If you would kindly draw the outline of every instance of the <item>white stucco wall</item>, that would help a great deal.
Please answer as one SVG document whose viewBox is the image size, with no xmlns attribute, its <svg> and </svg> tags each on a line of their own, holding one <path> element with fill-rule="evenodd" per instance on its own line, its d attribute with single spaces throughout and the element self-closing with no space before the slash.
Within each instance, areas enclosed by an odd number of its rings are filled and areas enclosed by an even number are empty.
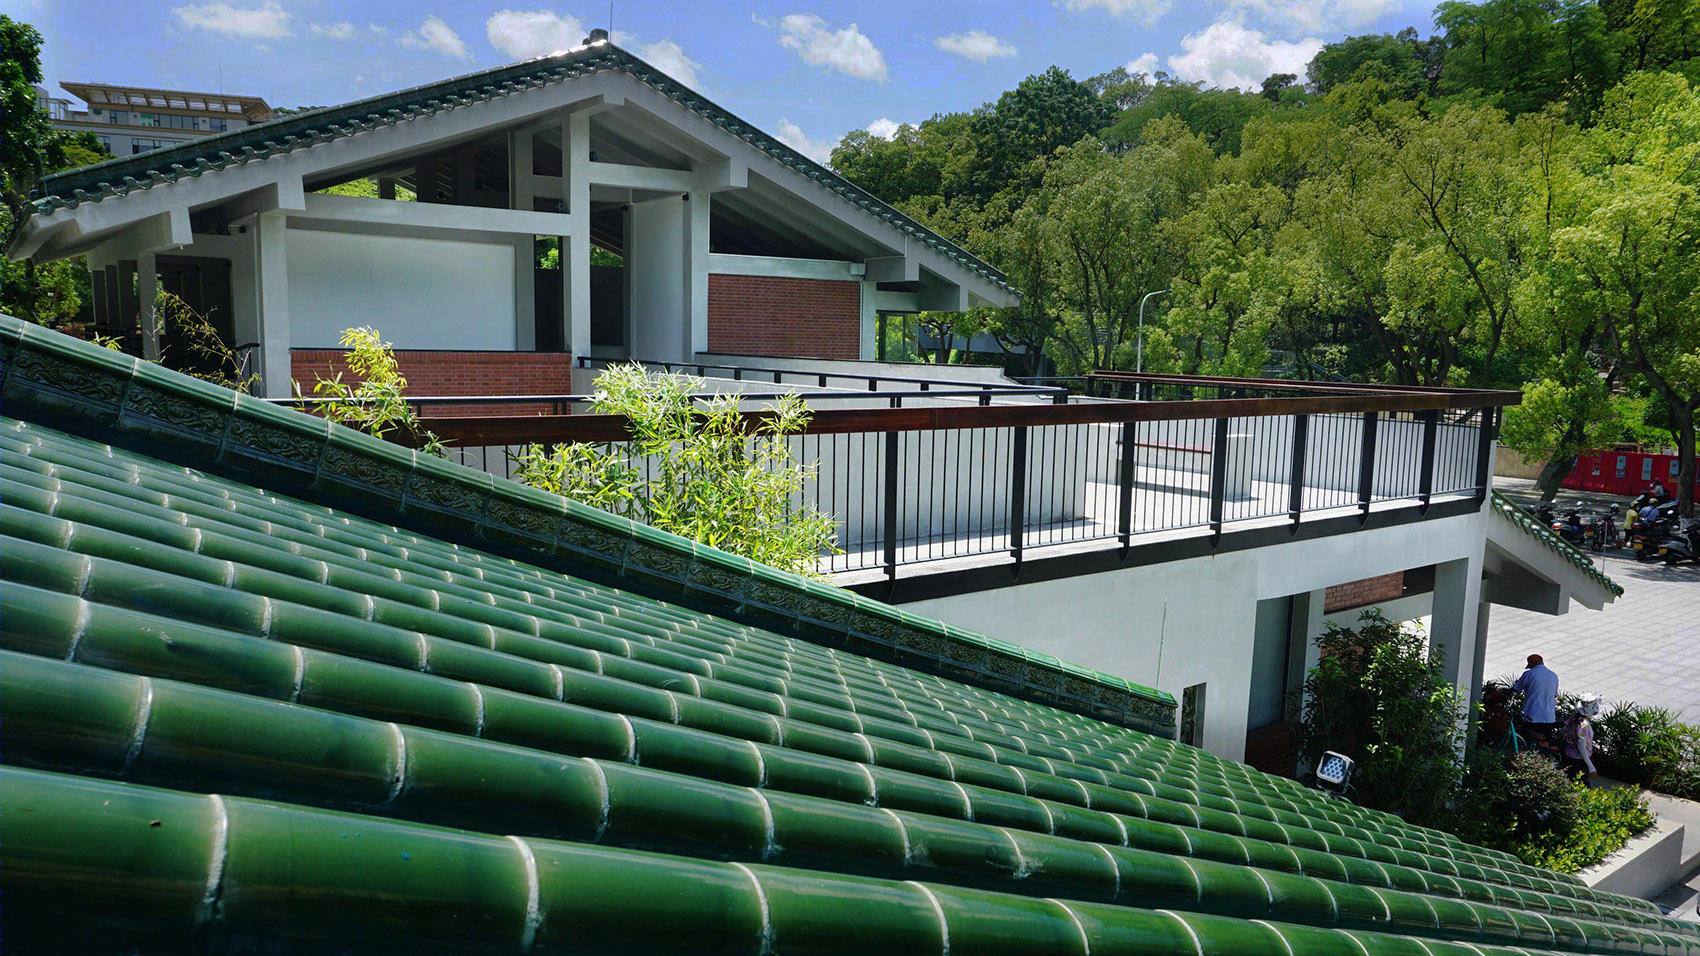
<svg viewBox="0 0 1700 956">
<path fill-rule="evenodd" d="M 903 608 L 1165 690 L 1179 701 L 1186 686 L 1207 683 L 1203 747 L 1229 759 L 1243 759 L 1252 676 L 1258 601 L 1320 590 L 1332 585 L 1414 567 L 1470 558 L 1479 576 L 1486 515 L 1477 513 L 1108 572 L 1097 573 L 903 604 Z M 1458 649 L 1473 656 L 1474 614 L 1468 620 L 1469 649 Z M 1459 603 L 1476 601 L 1474 595 L 1459 595 Z"/>
<path fill-rule="evenodd" d="M 513 244 L 489 243 L 292 229 L 287 232 L 287 271 L 289 283 L 290 343 L 291 348 L 336 348 L 341 330 L 355 326 L 373 326 L 398 349 L 513 350 L 516 346 L 516 315 Z"/>
</svg>

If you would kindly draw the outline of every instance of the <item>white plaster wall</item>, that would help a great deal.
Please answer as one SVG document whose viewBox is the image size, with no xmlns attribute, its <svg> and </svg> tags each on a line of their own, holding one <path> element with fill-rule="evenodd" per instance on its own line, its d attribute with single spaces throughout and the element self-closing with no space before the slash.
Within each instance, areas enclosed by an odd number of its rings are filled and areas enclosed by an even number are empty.
<svg viewBox="0 0 1700 956">
<path fill-rule="evenodd" d="M 1207 683 L 1203 747 L 1228 759 L 1243 759 L 1258 601 L 1313 591 L 1370 576 L 1475 556 L 1478 570 L 1486 515 L 1478 513 L 1120 570 L 1066 578 L 903 604 L 905 610 L 933 617 L 1167 691 L 1179 702 L 1184 687 Z"/>
<path fill-rule="evenodd" d="M 373 326 L 398 349 L 514 350 L 516 346 L 516 312 L 513 245 L 509 242 L 488 243 L 291 229 L 287 233 L 287 272 L 289 284 L 290 344 L 292 348 L 336 348 L 343 329 L 358 326 Z"/>
</svg>

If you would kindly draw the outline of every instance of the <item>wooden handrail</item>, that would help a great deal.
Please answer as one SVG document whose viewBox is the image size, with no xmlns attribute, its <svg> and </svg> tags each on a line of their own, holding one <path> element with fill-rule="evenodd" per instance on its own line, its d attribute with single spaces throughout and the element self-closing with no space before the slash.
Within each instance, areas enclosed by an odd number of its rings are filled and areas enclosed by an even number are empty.
<svg viewBox="0 0 1700 956">
<path fill-rule="evenodd" d="M 1098 402 L 1078 404 L 954 405 L 919 407 L 814 410 L 804 434 L 840 434 L 1067 425 L 1378 412 L 1408 412 L 1486 408 L 1518 404 L 1522 397 L 1518 391 L 1453 389 L 1430 391 L 1401 389 L 1359 394 L 1151 402 Z M 426 418 L 421 425 L 452 443 L 466 445 L 625 441 L 630 438 L 627 420 L 620 415 L 590 414 L 582 415 L 484 416 Z M 763 411 L 742 412 L 752 431 L 771 414 Z"/>
</svg>

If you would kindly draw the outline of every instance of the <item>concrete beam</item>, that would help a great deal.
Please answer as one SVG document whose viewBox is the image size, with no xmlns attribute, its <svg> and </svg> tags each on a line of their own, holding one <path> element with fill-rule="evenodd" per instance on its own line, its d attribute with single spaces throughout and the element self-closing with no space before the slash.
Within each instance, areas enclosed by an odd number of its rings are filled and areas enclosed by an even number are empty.
<svg viewBox="0 0 1700 956">
<path fill-rule="evenodd" d="M 145 219 L 97 242 L 105 255 L 113 259 L 132 258 L 144 252 L 155 252 L 191 244 L 193 240 L 188 211 L 182 208 L 174 208 Z"/>
<path fill-rule="evenodd" d="M 384 225 L 422 230 L 451 229 L 476 232 L 534 235 L 574 235 L 576 215 L 569 213 L 552 213 L 428 203 L 387 201 L 378 199 L 311 194 L 306 197 L 305 210 L 288 214 L 292 220 L 359 223 L 365 225 Z"/>
<path fill-rule="evenodd" d="M 842 260 L 826 260 L 722 254 L 709 254 L 708 259 L 708 272 L 721 274 L 841 280 L 860 280 L 855 270 L 856 263 Z"/>
<path fill-rule="evenodd" d="M 689 170 L 677 170 L 588 161 L 589 180 L 592 185 L 597 185 L 684 193 L 692 191 L 698 184 L 698 174 Z"/>
<path fill-rule="evenodd" d="M 865 260 L 867 269 L 866 278 L 871 281 L 882 282 L 912 282 L 919 281 L 919 261 L 914 257 L 903 255 L 876 257 Z"/>
<path fill-rule="evenodd" d="M 305 195 L 300 177 L 294 177 L 262 186 L 243 194 L 224 204 L 226 218 L 231 222 L 251 215 L 276 210 L 297 212 L 307 210 Z"/>
</svg>

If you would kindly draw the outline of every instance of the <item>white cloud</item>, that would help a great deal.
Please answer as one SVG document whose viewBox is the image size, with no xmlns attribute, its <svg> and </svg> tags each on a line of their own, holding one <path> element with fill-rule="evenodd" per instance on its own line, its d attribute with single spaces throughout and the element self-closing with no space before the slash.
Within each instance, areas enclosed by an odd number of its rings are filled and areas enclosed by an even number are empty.
<svg viewBox="0 0 1700 956">
<path fill-rule="evenodd" d="M 977 29 L 937 37 L 934 45 L 941 50 L 969 59 L 984 63 L 992 58 L 1009 57 L 1017 54 L 1017 49 L 1014 45 Z"/>
<path fill-rule="evenodd" d="M 1060 0 L 1061 5 L 1071 12 L 1082 12 L 1094 10 L 1101 10 L 1113 16 L 1128 18 L 1149 26 L 1153 25 L 1172 9 L 1173 4 L 1172 0 Z"/>
<path fill-rule="evenodd" d="M 334 40 L 350 40 L 356 35 L 356 28 L 348 20 L 329 24 L 311 23 L 310 28 L 313 35 L 322 36 Z"/>
<path fill-rule="evenodd" d="M 188 27 L 205 30 L 238 39 L 257 40 L 281 39 L 291 35 L 289 24 L 293 17 L 274 1 L 255 7 L 237 7 L 225 2 L 209 2 L 178 7 L 171 11 L 180 23 Z"/>
<path fill-rule="evenodd" d="M 883 82 L 888 76 L 888 66 L 884 55 L 853 23 L 837 31 L 832 31 L 821 18 L 812 14 L 790 14 L 779 21 L 780 44 L 794 50 L 808 63 L 837 70 L 853 77 Z"/>
<path fill-rule="evenodd" d="M 435 15 L 428 15 L 415 32 L 401 37 L 399 42 L 405 47 L 431 50 L 452 58 L 464 60 L 471 59 L 470 51 L 460 36 L 439 17 Z"/>
<path fill-rule="evenodd" d="M 891 140 L 902 124 L 888 118 L 882 117 L 869 124 L 866 129 L 870 134 L 881 139 Z"/>
<path fill-rule="evenodd" d="M 780 141 L 817 162 L 826 163 L 836 143 L 812 140 L 794 123 L 782 117 L 776 128 L 776 136 Z"/>
<path fill-rule="evenodd" d="M 1202 30 L 1181 38 L 1183 53 L 1169 57 L 1168 62 L 1174 73 L 1184 80 L 1251 91 L 1259 88 L 1262 80 L 1269 75 L 1282 72 L 1303 75 L 1307 64 L 1325 44 L 1323 40 L 1312 37 L 1293 42 L 1271 39 L 1260 31 L 1233 22 L 1219 21 Z"/>
<path fill-rule="evenodd" d="M 515 59 L 530 59 L 577 47 L 586 35 L 586 30 L 579 19 L 569 16 L 563 16 L 547 10 L 525 11 L 506 9 L 492 14 L 486 21 L 487 38 L 492 47 L 505 56 Z"/>
<path fill-rule="evenodd" d="M 1227 0 L 1226 8 L 1233 19 L 1260 27 L 1275 35 L 1292 38 L 1342 32 L 1363 26 L 1400 9 L 1399 0 Z"/>
<path fill-rule="evenodd" d="M 696 89 L 700 88 L 698 72 L 702 65 L 690 59 L 676 42 L 668 38 L 642 46 L 639 50 L 639 56 L 684 85 Z"/>
<path fill-rule="evenodd" d="M 1143 73 L 1148 75 L 1153 73 L 1157 70 L 1159 61 L 1157 55 L 1151 52 L 1146 52 L 1126 64 L 1125 68 L 1129 74 L 1136 74 Z"/>
</svg>

